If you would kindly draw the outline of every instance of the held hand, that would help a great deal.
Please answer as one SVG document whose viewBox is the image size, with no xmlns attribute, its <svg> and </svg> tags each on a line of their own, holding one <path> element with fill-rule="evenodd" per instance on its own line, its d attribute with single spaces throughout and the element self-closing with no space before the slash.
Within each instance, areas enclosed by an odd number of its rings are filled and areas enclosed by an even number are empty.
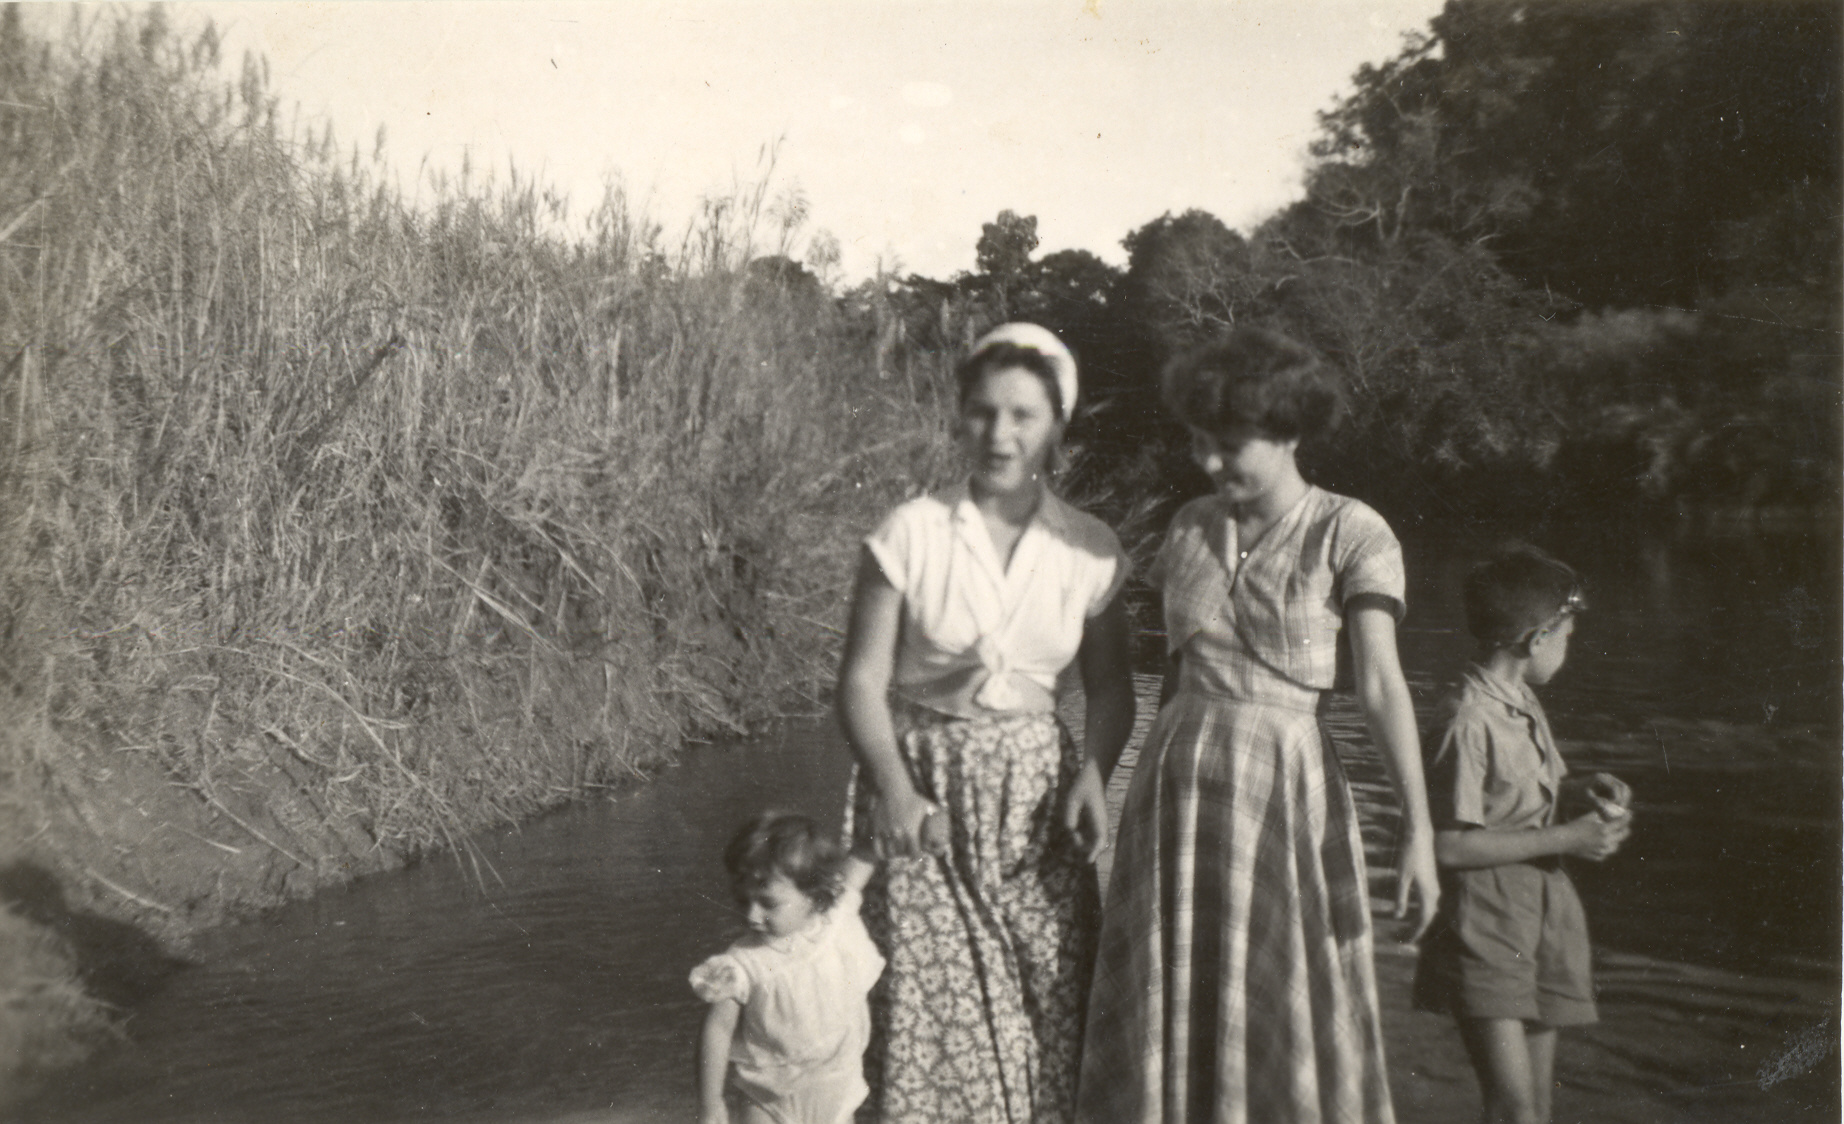
<svg viewBox="0 0 1844 1124">
<path fill-rule="evenodd" d="M 1091 760 L 1085 762 L 1065 800 L 1063 814 L 1064 825 L 1074 838 L 1086 861 L 1092 864 L 1107 847 L 1108 821 L 1105 798 L 1105 787 L 1102 783 L 1098 766 Z"/>
<path fill-rule="evenodd" d="M 919 843 L 921 852 L 932 855 L 945 855 L 951 848 L 951 833 L 947 814 L 937 806 L 931 804 L 929 814 L 925 817 L 919 832 Z"/>
<path fill-rule="evenodd" d="M 1616 852 L 1631 832 L 1631 815 L 1625 814 L 1606 819 L 1599 810 L 1579 817 L 1567 825 L 1573 837 L 1571 846 L 1565 853 L 1599 863 Z"/>
<path fill-rule="evenodd" d="M 910 789 L 895 796 L 880 796 L 876 803 L 872 824 L 877 855 L 880 859 L 909 858 L 925 851 L 933 853 L 945 844 L 945 822 L 925 833 L 925 821 L 941 819 L 936 806 Z"/>
<path fill-rule="evenodd" d="M 1411 943 L 1421 940 L 1436 919 L 1441 894 L 1431 834 L 1411 831 L 1404 838 L 1399 860 L 1394 918 L 1401 920 L 1409 919 L 1412 897 L 1417 907 L 1414 929 L 1408 939 Z"/>
</svg>

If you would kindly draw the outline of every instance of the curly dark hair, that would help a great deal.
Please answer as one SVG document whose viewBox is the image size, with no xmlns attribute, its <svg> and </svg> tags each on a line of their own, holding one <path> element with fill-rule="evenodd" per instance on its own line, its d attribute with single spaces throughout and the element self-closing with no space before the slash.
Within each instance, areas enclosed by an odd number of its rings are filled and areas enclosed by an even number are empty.
<svg viewBox="0 0 1844 1124">
<path fill-rule="evenodd" d="M 1314 351 L 1273 330 L 1243 326 L 1214 342 L 1179 355 L 1166 364 L 1162 377 L 1162 397 L 1168 412 L 1185 424 L 1213 434 L 1227 434 L 1252 429 L 1273 440 L 1311 440 L 1332 432 L 1342 415 L 1342 397 L 1336 376 Z"/>
<path fill-rule="evenodd" d="M 1066 406 L 1063 402 L 1056 368 L 1051 359 L 1038 350 L 1007 342 L 993 343 L 973 353 L 959 363 L 955 371 L 960 404 L 964 407 L 968 398 L 981 380 L 990 374 L 1014 367 L 1022 368 L 1034 375 L 1043 386 L 1055 416 L 1060 419 L 1067 418 Z"/>
<path fill-rule="evenodd" d="M 724 864 L 731 877 L 733 893 L 741 900 L 779 875 L 786 877 L 821 910 L 829 909 L 838 897 L 846 855 L 838 842 L 821 834 L 812 820 L 805 816 L 770 810 L 754 816 L 741 827 L 724 850 Z"/>
<path fill-rule="evenodd" d="M 1536 547 L 1525 544 L 1512 544 L 1469 572 L 1463 586 L 1463 602 L 1468 631 L 1482 643 L 1492 647 L 1510 647 L 1524 642 L 1534 630 L 1541 628 L 1566 612 L 1578 612 L 1585 607 L 1580 576 L 1573 568 Z"/>
</svg>

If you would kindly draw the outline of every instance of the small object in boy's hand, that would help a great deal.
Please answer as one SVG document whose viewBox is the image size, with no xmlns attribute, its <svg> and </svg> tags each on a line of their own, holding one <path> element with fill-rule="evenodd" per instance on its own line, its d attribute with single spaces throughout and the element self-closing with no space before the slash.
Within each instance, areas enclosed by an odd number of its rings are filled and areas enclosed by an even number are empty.
<svg viewBox="0 0 1844 1124">
<path fill-rule="evenodd" d="M 1623 804 L 1609 800 L 1592 792 L 1588 794 L 1597 812 L 1604 821 L 1612 821 L 1631 815 L 1631 810 Z"/>
<path fill-rule="evenodd" d="M 1598 771 L 1589 778 L 1587 790 L 1590 794 L 1616 806 L 1625 807 L 1631 804 L 1632 791 L 1629 785 L 1611 774 Z"/>
</svg>

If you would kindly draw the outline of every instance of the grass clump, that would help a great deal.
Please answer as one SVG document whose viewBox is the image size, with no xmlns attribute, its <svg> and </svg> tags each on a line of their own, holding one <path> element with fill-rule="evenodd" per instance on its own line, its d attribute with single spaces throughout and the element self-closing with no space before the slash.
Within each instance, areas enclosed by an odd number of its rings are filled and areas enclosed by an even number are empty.
<svg viewBox="0 0 1844 1124">
<path fill-rule="evenodd" d="M 62 30 L 38 31 L 9 6 L 0 22 L 0 686 L 14 717 L 0 732 L 0 802 L 18 812 L 0 847 L 67 874 L 73 901 L 176 930 L 462 838 L 645 770 L 690 737 L 744 731 L 814 700 L 831 666 L 856 539 L 885 507 L 929 481 L 943 462 L 942 364 L 889 378 L 872 306 L 835 300 L 791 260 L 803 208 L 759 185 L 712 202 L 676 247 L 612 189 L 575 234 L 561 198 L 532 180 L 461 175 L 425 183 L 414 205 L 389 185 L 383 160 L 284 129 L 261 61 L 246 58 L 237 81 L 220 79 L 215 34 L 178 35 L 158 4 L 135 16 L 78 10 Z"/>
</svg>

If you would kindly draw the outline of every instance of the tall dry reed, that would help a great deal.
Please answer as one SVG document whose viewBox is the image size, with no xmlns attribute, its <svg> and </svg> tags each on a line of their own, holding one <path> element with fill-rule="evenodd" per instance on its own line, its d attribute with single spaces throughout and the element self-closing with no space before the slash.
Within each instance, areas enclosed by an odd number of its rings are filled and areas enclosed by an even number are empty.
<svg viewBox="0 0 1844 1124">
<path fill-rule="evenodd" d="M 555 193 L 523 177 L 464 174 L 423 184 L 415 206 L 389 185 L 383 159 L 340 147 L 330 132 L 290 134 L 260 60 L 221 80 L 214 34 L 176 34 L 159 5 L 135 17 L 79 9 L 61 32 L 38 36 L 9 8 L 0 29 L 0 673 L 11 717 L 0 732 L 0 790 L 92 792 L 112 769 L 151 776 L 227 824 L 210 842 L 226 853 L 253 846 L 321 881 L 340 876 L 342 850 L 414 853 L 632 775 L 694 736 L 746 730 L 791 707 L 813 707 L 832 662 L 856 533 L 940 470 L 944 433 L 939 362 L 884 370 L 875 318 L 750 260 L 799 239 L 800 210 L 755 187 L 714 202 L 675 245 L 613 189 L 575 234 Z M 287 776 L 293 811 L 252 809 L 246 794 L 277 774 Z M 152 911 L 184 908 L 117 876 L 97 866 L 96 879 Z M 15 797 L 26 834 L 54 823 Z"/>
</svg>

